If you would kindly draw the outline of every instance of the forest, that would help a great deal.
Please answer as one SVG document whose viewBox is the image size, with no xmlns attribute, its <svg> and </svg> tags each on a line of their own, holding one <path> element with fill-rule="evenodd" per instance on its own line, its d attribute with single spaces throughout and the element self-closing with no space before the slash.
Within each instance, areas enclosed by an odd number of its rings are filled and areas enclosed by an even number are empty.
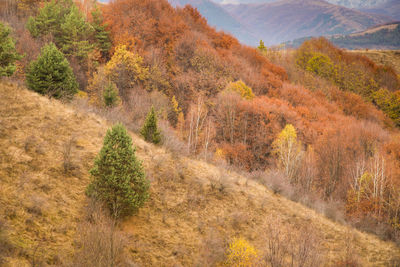
<svg viewBox="0 0 400 267">
<path fill-rule="evenodd" d="M 0 77 L 26 85 L 31 90 L 67 103 L 71 102 L 89 106 L 99 114 L 116 117 L 130 130 L 142 135 L 145 139 L 171 151 L 243 173 L 289 199 L 313 208 L 313 203 L 323 202 L 332 207 L 333 221 L 342 216 L 344 221 L 359 229 L 376 234 L 382 239 L 400 243 L 400 75 L 390 65 L 379 65 L 364 56 L 353 54 L 336 47 L 324 38 L 308 39 L 296 50 L 275 50 L 264 46 L 263 42 L 256 48 L 242 45 L 232 35 L 211 28 L 198 11 L 190 6 L 175 9 L 165 0 L 117 0 L 105 5 L 88 0 L 75 3 L 71 0 L 7 0 L 0 3 L 0 55 Z M 158 123 L 158 128 L 147 129 Z"/>
</svg>

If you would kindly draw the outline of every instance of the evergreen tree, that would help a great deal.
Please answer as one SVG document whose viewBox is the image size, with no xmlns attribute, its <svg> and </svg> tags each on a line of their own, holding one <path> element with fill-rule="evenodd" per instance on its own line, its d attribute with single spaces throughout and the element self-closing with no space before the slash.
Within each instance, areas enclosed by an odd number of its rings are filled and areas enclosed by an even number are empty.
<svg viewBox="0 0 400 267">
<path fill-rule="evenodd" d="M 32 62 L 26 77 L 28 88 L 41 94 L 47 94 L 56 98 L 64 97 L 69 98 L 73 96 L 77 91 L 78 85 L 68 61 L 60 51 L 56 47 L 53 43 L 51 43 L 43 47 L 37 60 Z"/>
<path fill-rule="evenodd" d="M 109 82 L 106 87 L 103 94 L 104 103 L 106 107 L 112 107 L 116 106 L 119 100 L 117 89 L 114 83 L 110 82 Z"/>
<path fill-rule="evenodd" d="M 111 48 L 112 44 L 111 43 L 110 33 L 106 30 L 106 26 L 108 26 L 104 24 L 104 19 L 100 10 L 97 5 L 96 5 L 94 9 L 91 14 L 92 14 L 92 21 L 91 25 L 94 31 L 94 37 L 97 47 L 101 53 L 103 58 L 108 59 L 109 57 L 109 52 Z"/>
<path fill-rule="evenodd" d="M 72 2 L 66 0 L 57 2 L 53 0 L 44 5 L 39 11 L 38 15 L 35 17 L 30 17 L 28 20 L 27 27 L 30 32 L 32 36 L 36 38 L 43 35 L 51 34 L 55 37 L 59 36 L 60 32 L 61 24 L 63 23 L 65 15 L 69 10 L 69 9 L 72 4 Z"/>
<path fill-rule="evenodd" d="M 93 48 L 93 45 L 88 41 L 93 32 L 93 28 L 86 20 L 76 5 L 70 0 L 52 0 L 44 5 L 39 11 L 38 15 L 35 17 L 30 17 L 27 24 L 27 27 L 31 34 L 35 38 L 47 35 L 52 35 L 58 48 L 67 56 L 76 56 L 79 60 L 83 60 L 87 58 L 89 53 Z"/>
<path fill-rule="evenodd" d="M 0 77 L 5 76 L 10 76 L 15 72 L 16 68 L 15 61 L 21 59 L 21 56 L 16 52 L 14 40 L 9 36 L 11 30 L 0 22 Z"/>
<path fill-rule="evenodd" d="M 87 190 L 87 194 L 103 202 L 109 208 L 111 215 L 115 218 L 120 218 L 131 215 L 139 209 L 149 197 L 149 181 L 145 178 L 145 174 L 141 162 L 135 157 L 135 150 L 132 146 L 132 140 L 125 128 L 122 124 L 117 124 L 107 131 L 102 149 L 95 161 L 94 167 L 89 171 L 93 179 Z"/>
<path fill-rule="evenodd" d="M 161 139 L 160 131 L 157 128 L 157 116 L 155 112 L 154 107 L 152 107 L 146 118 L 145 122 L 140 132 L 140 134 L 144 137 L 147 142 L 151 142 L 155 144 L 156 144 L 160 143 Z"/>
<path fill-rule="evenodd" d="M 65 17 L 63 22 L 60 26 L 60 35 L 56 39 L 62 52 L 66 55 L 71 56 L 75 56 L 79 59 L 82 60 L 87 58 L 89 52 L 93 49 L 93 45 L 90 44 L 87 37 L 91 35 L 92 29 L 83 16 L 77 7 L 74 4 L 70 9 L 69 13 Z"/>
<path fill-rule="evenodd" d="M 257 48 L 263 53 L 267 52 L 267 48 L 264 43 L 263 40 L 260 40 L 259 45 Z"/>
</svg>

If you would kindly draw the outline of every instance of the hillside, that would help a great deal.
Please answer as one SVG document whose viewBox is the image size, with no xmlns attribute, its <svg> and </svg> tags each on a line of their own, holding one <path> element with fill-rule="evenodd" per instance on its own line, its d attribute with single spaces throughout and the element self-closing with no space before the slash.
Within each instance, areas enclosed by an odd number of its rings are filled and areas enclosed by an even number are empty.
<svg viewBox="0 0 400 267">
<path fill-rule="evenodd" d="M 396 22 L 397 23 L 389 23 L 372 27 L 364 31 L 354 33 L 346 35 L 340 35 L 326 36 L 332 43 L 341 48 L 350 49 L 367 49 L 394 50 L 400 48 L 400 23 Z M 305 37 L 304 38 L 300 38 L 284 43 L 288 46 L 293 47 L 299 47 L 303 42 L 312 38 L 313 37 Z"/>
<path fill-rule="evenodd" d="M 362 48 L 387 50 L 394 49 L 400 49 L 400 23 L 395 23 L 391 24 L 387 24 L 380 26 L 374 27 L 361 32 L 351 34 L 344 36 L 334 36 L 329 39 L 337 46 L 348 49 L 358 49 Z"/>
<path fill-rule="evenodd" d="M 350 50 L 350 52 L 366 56 L 378 64 L 392 66 L 396 71 L 400 76 L 400 51 L 394 50 L 393 51 L 387 50 Z"/>
<path fill-rule="evenodd" d="M 253 29 L 266 44 L 275 44 L 294 39 L 306 36 L 314 36 L 338 34 L 347 34 L 364 30 L 375 25 L 384 23 L 392 19 L 379 15 L 374 15 L 365 13 L 355 10 L 331 4 L 324 1 L 314 0 L 282 0 L 271 3 L 247 5 L 223 5 L 232 15 L 236 17 L 249 28 Z"/>
<path fill-rule="evenodd" d="M 178 6 L 183 7 L 188 4 L 198 9 L 199 12 L 206 18 L 209 25 L 214 26 L 219 30 L 224 30 L 224 31 L 233 35 L 242 42 L 246 44 L 250 44 L 255 45 L 260 40 L 252 33 L 251 29 L 248 28 L 231 15 L 222 7 L 212 1 L 208 0 L 168 0 L 174 6 Z"/>
<path fill-rule="evenodd" d="M 245 237 L 261 251 L 265 246 L 265 228 L 274 221 L 279 224 L 280 231 L 299 229 L 307 225 L 312 227 L 317 237 L 321 240 L 320 251 L 331 262 L 345 256 L 346 247 L 358 256 L 363 266 L 383 266 L 400 254 L 399 248 L 392 244 L 381 241 L 371 235 L 361 233 L 333 222 L 305 207 L 275 195 L 260 184 L 239 175 L 202 162 L 178 156 L 146 143 L 136 135 L 132 134 L 139 158 L 142 159 L 151 184 L 151 198 L 139 214 L 125 221 L 121 227 L 122 234 L 127 240 L 126 257 L 133 263 L 145 266 L 176 265 L 189 266 L 204 260 L 208 249 L 221 250 L 226 242 L 238 235 Z M 102 143 L 102 139 L 110 123 L 86 110 L 67 106 L 18 87 L 1 83 L 0 88 L 1 133 L 0 138 L 0 187 L 1 241 L 6 251 L 5 266 L 27 266 L 32 262 L 60 265 L 72 256 L 77 236 L 77 227 L 84 219 L 84 208 L 87 202 L 84 192 L 89 181 L 88 172 Z M 68 175 L 62 171 L 64 145 L 72 139 L 71 162 L 74 167 Z"/>
</svg>

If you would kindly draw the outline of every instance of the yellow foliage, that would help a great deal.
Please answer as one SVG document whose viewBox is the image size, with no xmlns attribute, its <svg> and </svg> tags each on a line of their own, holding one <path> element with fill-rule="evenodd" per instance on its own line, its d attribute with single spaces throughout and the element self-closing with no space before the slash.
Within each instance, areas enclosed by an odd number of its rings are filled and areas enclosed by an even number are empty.
<svg viewBox="0 0 400 267">
<path fill-rule="evenodd" d="M 228 266 L 243 267 L 250 266 L 254 266 L 256 263 L 258 257 L 256 249 L 246 240 L 242 238 L 234 238 L 232 242 L 229 245 L 229 247 L 227 253 L 226 265 Z"/>
<path fill-rule="evenodd" d="M 174 95 L 171 100 L 174 112 L 175 111 L 178 115 L 181 111 L 182 112 L 181 108 L 180 108 L 178 103 Z"/>
<path fill-rule="evenodd" d="M 214 154 L 214 157 L 217 159 L 223 159 L 225 158 L 225 154 L 223 150 L 224 149 L 218 148 L 217 148 Z"/>
<path fill-rule="evenodd" d="M 89 83 L 87 88 L 89 99 L 89 103 L 95 105 L 99 107 L 103 105 L 103 93 L 108 80 L 105 74 L 104 66 L 100 66 L 97 70 L 97 71 L 93 73 L 93 77 L 89 79 Z"/>
<path fill-rule="evenodd" d="M 79 90 L 78 91 L 75 95 L 76 97 L 82 99 L 86 99 L 88 98 L 88 94 L 86 92 Z"/>
<path fill-rule="evenodd" d="M 273 144 L 274 152 L 278 155 L 278 159 L 280 166 L 283 170 L 288 178 L 295 183 L 297 182 L 297 172 L 303 156 L 303 152 L 301 149 L 301 142 L 297 142 L 297 134 L 296 130 L 293 125 L 287 124 L 283 130 L 282 130 Z"/>
<path fill-rule="evenodd" d="M 274 143 L 274 147 L 277 148 L 282 145 L 285 144 L 292 143 L 296 143 L 297 141 L 297 134 L 296 130 L 293 125 L 289 124 L 287 124 L 283 130 L 280 133 Z"/>
<path fill-rule="evenodd" d="M 131 85 L 139 81 L 144 81 L 148 79 L 149 73 L 149 69 L 143 65 L 143 58 L 127 49 L 126 45 L 120 45 L 115 48 L 114 54 L 111 59 L 106 65 L 105 70 L 105 74 L 115 82 L 118 78 L 128 78 Z M 127 75 L 129 77 L 120 77 L 123 75 Z"/>
<path fill-rule="evenodd" d="M 254 95 L 251 88 L 246 85 L 242 80 L 238 80 L 240 81 L 229 83 L 226 89 L 230 91 L 232 91 L 236 92 L 240 94 L 242 98 L 249 100 L 253 99 L 254 97 Z"/>
</svg>

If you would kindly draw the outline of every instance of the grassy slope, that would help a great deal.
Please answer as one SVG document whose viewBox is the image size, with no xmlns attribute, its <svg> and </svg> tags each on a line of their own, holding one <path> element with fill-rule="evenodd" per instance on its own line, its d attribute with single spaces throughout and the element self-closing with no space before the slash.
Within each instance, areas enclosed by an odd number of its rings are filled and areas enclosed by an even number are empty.
<svg viewBox="0 0 400 267">
<path fill-rule="evenodd" d="M 364 55 L 368 57 L 376 63 L 381 65 L 385 65 L 387 64 L 393 67 L 400 76 L 400 51 L 396 50 L 349 50 L 349 52 L 351 52 L 360 54 Z"/>
<path fill-rule="evenodd" d="M 290 224 L 297 228 L 301 225 L 310 225 L 323 240 L 322 248 L 330 260 L 339 257 L 344 253 L 346 236 L 352 232 L 354 248 L 366 266 L 381 266 L 395 255 L 400 255 L 400 250 L 394 244 L 383 242 L 371 235 L 361 233 L 333 222 L 301 205 L 274 195 L 263 186 L 238 175 L 198 161 L 177 156 L 148 144 L 132 134 L 138 155 L 143 160 L 148 176 L 152 183 L 150 200 L 138 215 L 125 222 L 122 227 L 128 239 L 128 252 L 133 261 L 145 266 L 172 266 L 177 263 L 190 267 L 202 252 L 203 241 L 211 232 L 228 242 L 231 237 L 240 235 L 246 238 L 261 251 L 264 246 L 264 232 L 271 216 L 280 220 L 282 227 Z M 16 86 L 0 84 L 0 216 L 7 227 L 7 235 L 0 235 L 6 242 L 15 247 L 7 260 L 10 266 L 27 266 L 37 246 L 36 258 L 44 258 L 48 263 L 58 264 L 61 258 L 67 258 L 72 254 L 76 224 L 80 220 L 85 202 L 84 190 L 89 181 L 88 171 L 96 154 L 100 150 L 105 133 L 110 124 L 93 114 L 79 111 Z M 62 160 L 63 144 L 75 135 L 76 141 L 72 150 L 72 157 L 75 168 L 69 175 L 63 175 Z M 221 183 L 224 189 L 220 193 Z"/>
</svg>

